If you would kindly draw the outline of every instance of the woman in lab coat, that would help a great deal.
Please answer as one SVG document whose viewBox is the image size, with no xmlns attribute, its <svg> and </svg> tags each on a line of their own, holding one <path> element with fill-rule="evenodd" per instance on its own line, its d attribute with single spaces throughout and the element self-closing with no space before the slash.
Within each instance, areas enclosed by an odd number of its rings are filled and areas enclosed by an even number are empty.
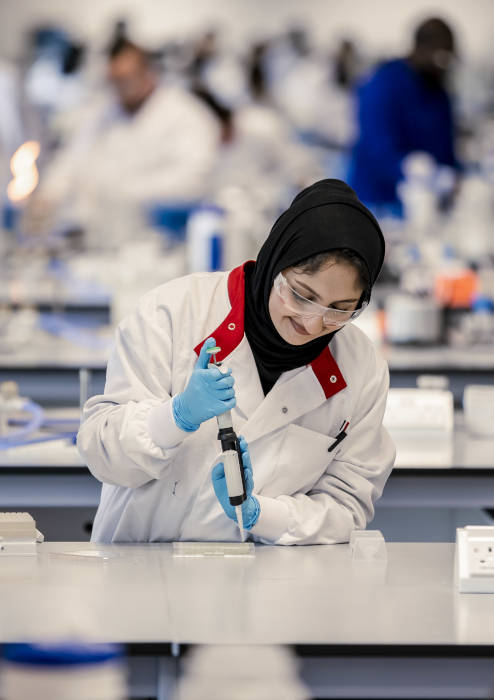
<svg viewBox="0 0 494 700">
<path fill-rule="evenodd" d="M 237 540 L 240 534 L 227 498 L 215 416 L 231 408 L 235 431 L 241 434 L 249 497 L 242 506 L 244 524 L 254 541 L 278 544 L 328 544 L 348 541 L 352 529 L 365 527 L 374 515 L 373 502 L 380 496 L 394 460 L 394 447 L 382 424 L 389 381 L 387 366 L 364 334 L 350 322 L 365 307 L 384 258 L 384 240 L 377 221 L 345 183 L 337 180 L 322 180 L 302 191 L 275 223 L 256 260 L 228 272 L 198 273 L 168 282 L 142 297 L 135 312 L 120 323 L 107 371 L 105 393 L 87 401 L 77 445 L 93 474 L 104 483 L 92 539 L 101 542 L 132 542 L 188 540 Z M 216 367 L 207 369 L 207 346 L 215 344 L 222 347 L 218 357 L 232 372 L 223 376 Z"/>
</svg>

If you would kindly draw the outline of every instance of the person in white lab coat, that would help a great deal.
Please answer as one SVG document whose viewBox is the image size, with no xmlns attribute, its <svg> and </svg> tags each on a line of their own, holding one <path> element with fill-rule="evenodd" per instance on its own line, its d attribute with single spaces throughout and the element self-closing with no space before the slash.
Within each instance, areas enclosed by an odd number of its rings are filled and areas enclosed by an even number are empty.
<svg viewBox="0 0 494 700">
<path fill-rule="evenodd" d="M 384 259 L 384 240 L 377 221 L 346 184 L 338 180 L 323 180 L 303 190 L 275 223 L 256 259 L 228 272 L 196 273 L 167 283 L 143 296 L 134 312 L 121 322 L 108 366 L 105 393 L 88 400 L 78 438 L 79 449 L 94 476 L 103 482 L 101 500 L 94 524 L 92 540 L 103 542 L 119 541 L 238 540 L 235 515 L 226 498 L 215 416 L 231 408 L 235 430 L 241 434 L 249 497 L 242 506 L 244 524 L 254 541 L 279 544 L 328 544 L 348 541 L 352 529 L 365 527 L 373 517 L 373 502 L 380 496 L 394 460 L 394 446 L 382 425 L 389 380 L 387 367 L 366 336 L 349 322 L 364 308 Z M 222 348 L 217 358 L 232 370 L 228 376 L 208 366 L 207 346 L 215 343 Z"/>
<path fill-rule="evenodd" d="M 101 244 L 108 236 L 118 245 L 125 236 L 123 220 L 151 202 L 194 202 L 204 196 L 219 144 L 219 129 L 213 116 L 199 100 L 180 87 L 161 83 L 156 66 L 148 53 L 124 37 L 118 37 L 109 50 L 107 76 L 113 91 L 91 104 L 81 116 L 82 126 L 53 159 L 42 175 L 41 183 L 33 202 L 34 213 L 53 214 L 68 227 L 81 227 L 89 231 L 90 242 Z"/>
</svg>

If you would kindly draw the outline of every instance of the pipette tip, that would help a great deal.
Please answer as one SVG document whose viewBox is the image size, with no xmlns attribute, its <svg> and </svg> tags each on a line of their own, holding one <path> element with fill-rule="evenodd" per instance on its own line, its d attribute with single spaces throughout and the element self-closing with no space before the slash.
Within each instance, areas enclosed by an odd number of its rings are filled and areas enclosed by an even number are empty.
<svg viewBox="0 0 494 700">
<path fill-rule="evenodd" d="M 245 542 L 245 534 L 243 524 L 242 510 L 240 505 L 235 507 L 236 512 L 237 520 L 239 527 L 240 532 L 241 542 Z"/>
</svg>

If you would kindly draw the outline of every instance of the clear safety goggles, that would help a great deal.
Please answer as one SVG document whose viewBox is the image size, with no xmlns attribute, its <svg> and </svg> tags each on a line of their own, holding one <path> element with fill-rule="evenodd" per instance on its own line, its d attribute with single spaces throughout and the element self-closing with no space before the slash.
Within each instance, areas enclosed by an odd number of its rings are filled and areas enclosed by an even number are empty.
<svg viewBox="0 0 494 700">
<path fill-rule="evenodd" d="M 304 318 L 313 318 L 317 316 L 321 318 L 325 326 L 343 326 L 358 317 L 369 303 L 364 301 L 358 309 L 352 310 L 342 310 L 333 308 L 329 308 L 307 299 L 292 288 L 281 272 L 280 272 L 274 280 L 274 287 L 288 310 Z"/>
</svg>

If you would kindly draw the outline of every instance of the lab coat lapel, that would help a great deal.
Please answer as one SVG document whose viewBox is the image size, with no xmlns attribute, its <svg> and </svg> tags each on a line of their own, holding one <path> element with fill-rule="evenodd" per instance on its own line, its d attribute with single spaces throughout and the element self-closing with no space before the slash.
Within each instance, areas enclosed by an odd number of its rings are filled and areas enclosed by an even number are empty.
<svg viewBox="0 0 494 700">
<path fill-rule="evenodd" d="M 248 421 L 251 416 L 255 413 L 264 400 L 264 395 L 257 369 L 254 357 L 245 335 L 240 343 L 225 360 L 225 364 L 232 369 L 232 374 L 235 380 L 235 391 L 237 404 L 236 409 L 244 420 Z"/>
<path fill-rule="evenodd" d="M 282 374 L 274 386 L 242 428 L 242 433 L 249 443 L 294 421 L 299 417 L 317 408 L 326 400 L 325 394 L 311 367 L 303 367 Z"/>
<path fill-rule="evenodd" d="M 251 441 L 276 430 L 317 408 L 325 401 L 346 388 L 347 384 L 341 372 L 328 347 L 326 347 L 316 359 L 308 366 L 283 373 L 274 386 L 242 429 L 244 436 Z"/>
</svg>

